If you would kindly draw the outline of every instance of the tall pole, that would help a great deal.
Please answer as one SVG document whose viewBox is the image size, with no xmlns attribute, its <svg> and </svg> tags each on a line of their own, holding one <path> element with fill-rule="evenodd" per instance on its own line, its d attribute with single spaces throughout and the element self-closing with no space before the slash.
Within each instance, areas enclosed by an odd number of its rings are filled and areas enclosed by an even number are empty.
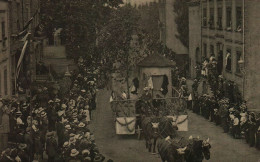
<svg viewBox="0 0 260 162">
<path fill-rule="evenodd" d="M 130 99 L 129 83 L 129 53 L 125 48 L 125 52 L 127 56 L 126 65 L 127 69 L 126 74 L 127 72 L 126 76 L 127 90 L 127 99 Z"/>
</svg>

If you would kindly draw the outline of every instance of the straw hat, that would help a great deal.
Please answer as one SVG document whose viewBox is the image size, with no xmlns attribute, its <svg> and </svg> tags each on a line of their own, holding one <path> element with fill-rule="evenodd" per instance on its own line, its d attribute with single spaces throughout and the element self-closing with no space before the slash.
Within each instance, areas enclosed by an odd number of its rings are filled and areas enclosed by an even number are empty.
<svg viewBox="0 0 260 162">
<path fill-rule="evenodd" d="M 82 155 L 86 155 L 85 154 L 89 155 L 90 153 L 90 151 L 86 149 L 82 151 Z"/>
<path fill-rule="evenodd" d="M 72 149 L 71 152 L 70 156 L 74 157 L 78 155 L 79 153 L 76 149 Z"/>
<path fill-rule="evenodd" d="M 57 103 L 61 101 L 60 99 L 56 98 L 55 101 Z"/>
<path fill-rule="evenodd" d="M 47 113 L 46 115 L 46 112 L 42 111 L 44 112 L 41 112 L 41 117 L 43 117 L 41 118 L 46 117 Z"/>
<path fill-rule="evenodd" d="M 67 140 L 65 143 L 64 141 L 63 147 L 68 147 L 69 146 L 69 142 Z"/>
<path fill-rule="evenodd" d="M 55 102 L 53 100 L 49 100 L 48 102 L 49 104 Z"/>
<path fill-rule="evenodd" d="M 80 91 L 84 93 L 87 91 L 84 89 L 82 90 Z"/>
<path fill-rule="evenodd" d="M 81 121 L 78 125 L 79 128 L 81 128 L 85 126 L 86 125 L 82 122 Z"/>
<path fill-rule="evenodd" d="M 70 125 L 66 125 L 65 128 L 66 129 L 70 130 L 71 128 L 71 126 Z"/>
<path fill-rule="evenodd" d="M 38 113 L 40 113 L 45 110 L 41 107 L 38 109 Z"/>
<path fill-rule="evenodd" d="M 75 134 L 74 133 L 70 133 L 70 137 L 75 137 Z"/>
<path fill-rule="evenodd" d="M 66 104 L 62 104 L 61 106 L 64 110 L 65 108 L 66 110 L 67 106 Z"/>
</svg>

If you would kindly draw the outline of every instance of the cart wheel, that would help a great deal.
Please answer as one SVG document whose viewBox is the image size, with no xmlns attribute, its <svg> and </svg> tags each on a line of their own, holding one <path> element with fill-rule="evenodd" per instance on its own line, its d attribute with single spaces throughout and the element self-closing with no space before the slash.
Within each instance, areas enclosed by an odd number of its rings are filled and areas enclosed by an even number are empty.
<svg viewBox="0 0 260 162">
<path fill-rule="evenodd" d="M 136 133 L 137 131 L 137 137 L 139 141 L 141 137 L 141 130 L 142 130 L 138 124 L 137 128 Z"/>
</svg>

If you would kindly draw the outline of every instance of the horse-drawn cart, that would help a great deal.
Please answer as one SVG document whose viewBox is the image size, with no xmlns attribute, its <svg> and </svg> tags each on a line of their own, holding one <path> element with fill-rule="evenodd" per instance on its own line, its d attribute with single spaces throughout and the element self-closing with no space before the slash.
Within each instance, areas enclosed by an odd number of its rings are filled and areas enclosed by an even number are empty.
<svg viewBox="0 0 260 162">
<path fill-rule="evenodd" d="M 186 110 L 186 102 L 184 98 L 172 97 L 170 98 L 154 98 L 149 102 L 145 101 L 140 98 L 136 100 L 126 99 L 128 100 L 115 100 L 111 102 L 111 108 L 113 112 L 114 117 L 116 134 L 120 135 L 133 134 L 137 134 L 139 140 L 140 138 L 142 129 L 141 126 L 142 118 L 146 117 L 150 117 L 154 116 L 158 118 L 166 117 L 172 120 L 172 125 L 176 125 L 178 127 L 178 131 L 188 131 L 188 116 Z"/>
</svg>

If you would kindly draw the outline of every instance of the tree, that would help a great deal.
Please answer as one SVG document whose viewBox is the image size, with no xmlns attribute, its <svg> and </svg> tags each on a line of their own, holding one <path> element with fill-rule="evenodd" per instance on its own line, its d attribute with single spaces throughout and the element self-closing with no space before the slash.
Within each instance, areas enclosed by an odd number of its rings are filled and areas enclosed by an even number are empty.
<svg viewBox="0 0 260 162">
<path fill-rule="evenodd" d="M 185 47 L 189 47 L 189 16 L 188 5 L 187 3 L 191 0 L 175 0 L 174 4 L 173 4 L 175 15 L 176 13 L 175 22 L 177 25 L 177 30 L 179 34 L 175 36 L 183 43 L 183 44 Z"/>
<path fill-rule="evenodd" d="M 109 19 L 111 12 L 119 7 L 119 5 L 123 3 L 122 0 L 65 0 L 51 0 L 53 1 L 45 0 L 41 0 L 41 18 L 45 28 L 45 32 L 49 38 L 53 38 L 53 29 L 60 27 L 64 29 L 61 36 L 65 41 L 68 57 L 75 58 L 75 60 L 81 55 L 86 55 L 90 54 L 87 51 L 92 48 L 93 49 L 96 45 L 96 36 L 98 32 L 103 25 L 106 24 Z"/>
<path fill-rule="evenodd" d="M 131 44 L 132 36 L 138 32 L 139 31 L 139 27 L 138 22 L 140 16 L 137 10 L 133 7 L 129 5 L 125 5 L 112 12 L 110 20 L 107 23 L 100 31 L 98 35 L 98 47 L 103 49 L 105 55 L 103 57 L 108 58 L 106 57 L 114 58 L 110 61 L 120 60 L 126 63 L 128 58 L 129 51 L 131 48 Z"/>
</svg>

